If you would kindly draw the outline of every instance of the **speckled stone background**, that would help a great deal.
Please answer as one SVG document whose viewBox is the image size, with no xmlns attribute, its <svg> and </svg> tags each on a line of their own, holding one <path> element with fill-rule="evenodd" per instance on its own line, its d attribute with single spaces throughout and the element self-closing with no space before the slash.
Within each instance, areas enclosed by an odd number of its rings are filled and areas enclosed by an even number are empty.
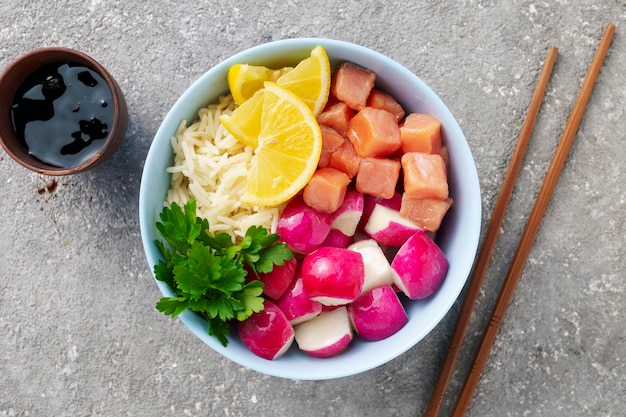
<svg viewBox="0 0 626 417">
<path fill-rule="evenodd" d="M 450 413 L 557 142 L 604 29 L 610 22 L 617 26 L 615 38 L 497 340 L 468 411 L 467 416 L 572 417 L 614 417 L 626 415 L 625 235 L 626 213 L 625 159 L 626 59 L 626 2 L 620 0 L 496 1 L 491 0 L 427 1 L 242 1 L 165 1 L 135 2 L 118 0 L 0 1 L 0 70 L 23 53 L 42 46 L 65 46 L 85 51 L 106 66 L 124 89 L 131 115 L 126 141 L 113 159 L 94 171 L 57 180 L 27 171 L 0 150 L 0 416 L 420 416 L 425 408 L 455 322 L 461 300 L 427 339 L 390 363 L 358 376 L 319 382 L 291 381 L 262 375 L 225 360 L 201 343 L 180 323 L 158 313 L 153 306 L 159 295 L 141 246 L 137 210 L 142 164 L 161 120 L 179 95 L 198 77 L 222 59 L 258 43 L 293 37 L 327 37 L 355 42 L 384 53 L 414 71 L 442 97 L 458 119 L 476 159 L 483 194 L 483 222 L 487 223 L 548 47 L 558 46 L 560 53 L 476 310 L 440 415 Z"/>
</svg>

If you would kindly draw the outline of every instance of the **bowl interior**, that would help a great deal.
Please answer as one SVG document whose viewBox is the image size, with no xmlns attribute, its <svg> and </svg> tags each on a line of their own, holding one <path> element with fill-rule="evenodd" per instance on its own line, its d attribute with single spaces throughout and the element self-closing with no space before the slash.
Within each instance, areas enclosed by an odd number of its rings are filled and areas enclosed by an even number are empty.
<svg viewBox="0 0 626 417">
<path fill-rule="evenodd" d="M 66 175 L 92 168 L 100 164 L 110 157 L 119 147 L 125 136 L 128 120 L 127 104 L 119 86 L 107 70 L 92 58 L 81 52 L 66 48 L 42 48 L 28 53 L 15 60 L 4 72 L 0 80 L 0 136 L 3 148 L 12 158 L 25 167 L 39 173 L 50 175 Z M 43 66 L 57 62 L 73 62 L 89 67 L 103 77 L 112 93 L 114 114 L 113 119 L 113 125 L 109 129 L 109 134 L 104 145 L 87 161 L 77 166 L 66 168 L 57 167 L 43 162 L 29 153 L 13 129 L 11 110 L 13 100 L 18 88 L 26 79 L 31 74 Z"/>
<path fill-rule="evenodd" d="M 398 333 L 384 340 L 375 342 L 355 341 L 349 350 L 333 358 L 316 359 L 299 352 L 295 346 L 278 360 L 270 361 L 257 357 L 246 348 L 233 332 L 228 346 L 224 348 L 206 332 L 206 322 L 191 312 L 184 313 L 179 317 L 192 332 L 213 349 L 241 365 L 269 375 L 295 379 L 319 380 L 353 375 L 376 367 L 400 355 L 424 338 L 442 319 L 459 295 L 471 270 L 476 252 L 481 228 L 481 202 L 478 176 L 470 149 L 458 123 L 439 97 L 417 76 L 393 60 L 369 49 L 341 41 L 322 39 L 291 39 L 258 46 L 233 56 L 214 67 L 197 80 L 179 99 L 165 118 L 154 139 L 146 160 L 140 191 L 140 221 L 143 244 L 150 268 L 161 258 L 153 242 L 158 236 L 155 225 L 163 205 L 170 178 L 164 169 L 172 163 L 173 157 L 169 141 L 181 120 L 193 121 L 199 108 L 217 100 L 220 95 L 228 92 L 226 77 L 229 67 L 236 63 L 258 64 L 273 67 L 291 65 L 308 56 L 312 48 L 320 44 L 325 48 L 333 65 L 346 60 L 370 69 L 377 73 L 377 86 L 394 96 L 408 112 L 431 113 L 442 122 L 444 140 L 449 148 L 451 164 L 449 182 L 453 204 L 438 234 L 437 241 L 449 260 L 450 268 L 442 287 L 428 299 L 407 303 L 406 307 L 410 320 Z M 165 284 L 156 281 L 162 293 L 168 296 L 172 293 Z"/>
</svg>

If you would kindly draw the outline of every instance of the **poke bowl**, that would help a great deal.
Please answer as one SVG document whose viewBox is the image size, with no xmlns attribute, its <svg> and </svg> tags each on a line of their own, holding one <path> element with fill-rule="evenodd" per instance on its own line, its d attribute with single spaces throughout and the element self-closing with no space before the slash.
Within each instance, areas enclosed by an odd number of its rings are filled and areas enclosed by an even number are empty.
<svg viewBox="0 0 626 417">
<path fill-rule="evenodd" d="M 447 179 L 452 203 L 436 233 L 431 235 L 447 261 L 443 282 L 432 294 L 420 299 L 401 299 L 408 320 L 399 330 L 381 340 L 369 341 L 354 337 L 345 350 L 338 354 L 321 358 L 305 353 L 294 343 L 278 358 L 271 360 L 256 355 L 246 346 L 232 326 L 226 347 L 207 331 L 208 321 L 192 311 L 186 311 L 177 316 L 193 334 L 218 353 L 240 365 L 271 376 L 302 380 L 320 380 L 344 377 L 371 370 L 396 358 L 419 343 L 445 316 L 461 293 L 473 266 L 481 230 L 481 200 L 478 176 L 469 145 L 457 121 L 441 99 L 416 75 L 403 66 L 380 53 L 358 45 L 342 41 L 317 38 L 302 38 L 277 41 L 257 46 L 236 54 L 210 69 L 188 88 L 169 111 L 156 134 L 147 156 L 142 176 L 139 203 L 139 212 L 142 241 L 150 269 L 164 259 L 157 242 L 162 238 L 157 227 L 172 184 L 172 172 L 167 170 L 174 165 L 173 137 L 183 128 L 198 119 L 199 110 L 217 102 L 229 93 L 228 74 L 230 68 L 237 64 L 257 65 L 272 68 L 292 67 L 309 56 L 314 48 L 321 46 L 327 55 L 331 68 L 335 69 L 342 63 L 347 62 L 376 73 L 375 88 L 393 97 L 407 113 L 430 114 L 441 123 L 441 138 L 447 149 Z M 164 297 L 171 297 L 175 294 L 164 281 L 154 279 Z"/>
</svg>

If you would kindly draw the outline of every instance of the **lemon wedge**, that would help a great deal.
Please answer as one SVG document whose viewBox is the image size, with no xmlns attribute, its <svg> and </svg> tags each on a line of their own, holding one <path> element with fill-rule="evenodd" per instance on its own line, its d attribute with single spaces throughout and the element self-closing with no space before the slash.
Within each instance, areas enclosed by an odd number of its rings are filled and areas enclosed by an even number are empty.
<svg viewBox="0 0 626 417">
<path fill-rule="evenodd" d="M 294 69 L 283 74 L 275 81 L 278 85 L 287 89 L 303 100 L 312 111 L 315 116 L 320 114 L 327 102 L 329 96 L 331 81 L 331 69 L 329 59 L 325 50 L 322 46 L 317 46 L 311 52 L 310 56 L 299 62 Z"/>
<path fill-rule="evenodd" d="M 222 114 L 219 119 L 224 128 L 238 140 L 247 145 L 256 146 L 258 142 L 258 138 L 261 127 L 261 115 L 264 93 L 263 89 L 259 89 L 250 98 L 245 101 L 230 114 Z"/>
<path fill-rule="evenodd" d="M 230 91 L 232 95 L 235 104 L 240 105 L 253 96 L 256 91 L 263 87 L 263 82 L 278 78 L 278 75 L 275 76 L 276 70 L 271 69 L 264 66 L 241 64 L 236 64 L 229 68 L 227 79 Z"/>
<path fill-rule="evenodd" d="M 277 69 L 273 69 L 258 65 L 240 64 L 235 64 L 229 69 L 227 77 L 229 88 L 235 104 L 240 105 L 253 96 L 255 92 L 262 88 L 265 81 L 275 81 L 281 76 L 293 69 L 292 67 L 284 67 Z"/>
<path fill-rule="evenodd" d="M 261 109 L 257 146 L 251 164 L 242 201 L 250 205 L 271 206 L 281 204 L 296 195 L 308 182 L 316 169 L 321 152 L 322 142 L 320 127 L 311 109 L 296 95 L 275 83 L 265 82 L 263 88 L 256 93 L 260 95 Z"/>
</svg>

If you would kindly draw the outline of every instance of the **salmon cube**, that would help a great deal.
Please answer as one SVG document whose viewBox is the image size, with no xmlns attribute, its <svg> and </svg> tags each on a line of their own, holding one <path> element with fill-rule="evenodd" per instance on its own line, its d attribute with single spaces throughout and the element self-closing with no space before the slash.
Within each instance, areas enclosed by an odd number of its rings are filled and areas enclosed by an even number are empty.
<svg viewBox="0 0 626 417">
<path fill-rule="evenodd" d="M 361 162 L 356 178 L 356 189 L 361 193 L 385 199 L 389 199 L 394 196 L 399 176 L 401 165 L 399 161 L 385 158 L 363 158 Z"/>
<path fill-rule="evenodd" d="M 415 152 L 438 153 L 442 145 L 441 132 L 441 124 L 439 120 L 430 114 L 412 113 L 406 116 L 406 119 L 400 128 L 403 152 Z"/>
<path fill-rule="evenodd" d="M 380 109 L 389 111 L 391 113 L 395 116 L 397 122 L 399 122 L 404 118 L 405 112 L 402 106 L 390 95 L 378 89 L 374 88 L 371 92 L 368 98 L 367 102 L 367 106 Z"/>
<path fill-rule="evenodd" d="M 361 157 L 378 157 L 390 155 L 400 149 L 402 144 L 400 134 L 400 130 L 393 114 L 387 111 L 370 107 L 365 107 L 352 118 L 346 135 L 354 147 L 357 154 Z"/>
<path fill-rule="evenodd" d="M 344 62 L 338 68 L 331 85 L 331 93 L 340 100 L 344 102 L 350 107 L 358 111 L 366 106 L 367 99 L 375 84 L 376 76 L 374 72 L 349 62 Z"/>
<path fill-rule="evenodd" d="M 318 167 L 323 168 L 329 166 L 331 156 L 337 149 L 343 145 L 346 140 L 341 134 L 332 128 L 328 127 L 329 126 L 320 125 L 320 127 L 322 138 L 322 149 L 320 157 L 318 164 Z"/>
<path fill-rule="evenodd" d="M 444 146 L 441 147 L 438 153 L 441 155 L 444 160 L 446 164 L 446 166 L 449 166 L 450 161 L 449 156 L 449 151 L 448 147 L 444 145 Z"/>
<path fill-rule="evenodd" d="M 438 154 L 433 154 L 417 152 L 410 152 L 404 154 L 401 159 L 404 179 L 404 190 L 407 197 L 418 199 L 431 198 L 440 199 L 444 199 L 448 197 L 448 187 L 446 165 L 442 157 Z"/>
<path fill-rule="evenodd" d="M 356 113 L 356 111 L 348 106 L 345 102 L 336 102 L 328 106 L 317 116 L 318 123 L 332 128 L 334 129 L 344 136 L 345 136 L 348 129 L 350 120 Z"/>
<path fill-rule="evenodd" d="M 334 168 L 345 173 L 351 180 L 357 175 L 361 160 L 361 159 L 356 153 L 350 141 L 346 140 L 336 151 L 331 154 L 330 158 L 329 167 Z"/>
<path fill-rule="evenodd" d="M 321 168 L 316 170 L 309 182 L 304 188 L 303 195 L 304 202 L 310 207 L 320 212 L 327 213 L 333 213 L 342 205 L 350 179 L 346 174 L 336 169 L 327 167 L 328 168 Z"/>
<path fill-rule="evenodd" d="M 419 226 L 430 232 L 434 232 L 438 230 L 445 215 L 453 203 L 452 198 L 447 198 L 442 200 L 438 199 L 417 199 L 409 197 L 405 193 L 402 197 L 400 212 L 402 216 L 412 221 Z"/>
</svg>

